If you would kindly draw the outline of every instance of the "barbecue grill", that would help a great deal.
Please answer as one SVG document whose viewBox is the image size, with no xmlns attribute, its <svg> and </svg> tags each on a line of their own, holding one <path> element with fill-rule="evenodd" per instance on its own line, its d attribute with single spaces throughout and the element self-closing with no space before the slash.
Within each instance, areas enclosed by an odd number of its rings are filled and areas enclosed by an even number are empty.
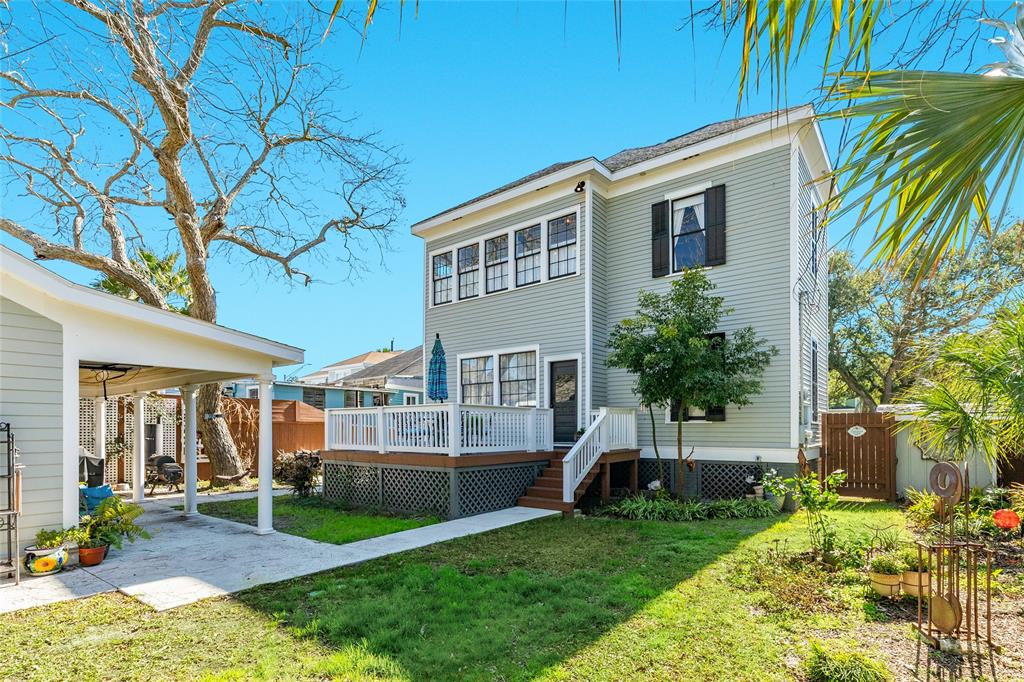
<svg viewBox="0 0 1024 682">
<path fill-rule="evenodd" d="M 151 486 L 150 495 L 154 493 L 157 485 L 167 485 L 168 492 L 173 491 L 178 492 L 183 479 L 183 468 L 169 455 L 153 455 L 148 458 L 146 468 L 146 483 Z"/>
</svg>

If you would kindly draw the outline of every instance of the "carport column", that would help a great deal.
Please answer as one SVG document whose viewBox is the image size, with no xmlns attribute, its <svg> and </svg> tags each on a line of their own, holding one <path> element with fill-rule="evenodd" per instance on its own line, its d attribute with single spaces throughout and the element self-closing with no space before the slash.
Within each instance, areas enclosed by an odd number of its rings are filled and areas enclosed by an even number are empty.
<svg viewBox="0 0 1024 682">
<path fill-rule="evenodd" d="M 273 533 L 272 504 L 272 401 L 273 377 L 259 377 L 259 430 L 258 453 L 258 520 L 256 534 L 261 535 Z"/>
<path fill-rule="evenodd" d="M 134 462 L 132 474 L 133 502 L 140 502 L 144 500 L 145 471 L 145 452 L 144 393 L 134 393 Z"/>
<path fill-rule="evenodd" d="M 195 386 L 187 385 L 181 387 L 184 410 L 184 419 L 183 430 L 185 491 L 184 496 L 184 516 L 192 516 L 197 514 L 197 426 Z"/>
</svg>

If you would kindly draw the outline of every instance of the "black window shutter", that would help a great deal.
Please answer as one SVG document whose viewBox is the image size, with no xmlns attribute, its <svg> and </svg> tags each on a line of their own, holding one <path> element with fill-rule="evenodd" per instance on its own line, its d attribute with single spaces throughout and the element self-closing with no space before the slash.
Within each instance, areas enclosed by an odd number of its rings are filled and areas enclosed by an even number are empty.
<svg viewBox="0 0 1024 682">
<path fill-rule="evenodd" d="M 725 413 L 725 406 L 713 407 L 707 410 L 706 413 L 705 419 L 709 421 L 725 421 L 726 418 Z"/>
<path fill-rule="evenodd" d="M 651 263 L 652 277 L 662 277 L 668 275 L 670 271 L 669 255 L 670 246 L 669 203 L 667 200 L 651 205 Z"/>
<path fill-rule="evenodd" d="M 705 194 L 705 224 L 706 246 L 706 265 L 718 265 L 726 263 L 726 210 L 725 185 L 717 185 L 706 189 Z"/>
<path fill-rule="evenodd" d="M 674 399 L 671 404 L 670 409 L 670 421 L 674 423 L 679 420 L 681 403 L 678 399 Z M 685 414 L 684 419 L 685 421 Z"/>
</svg>

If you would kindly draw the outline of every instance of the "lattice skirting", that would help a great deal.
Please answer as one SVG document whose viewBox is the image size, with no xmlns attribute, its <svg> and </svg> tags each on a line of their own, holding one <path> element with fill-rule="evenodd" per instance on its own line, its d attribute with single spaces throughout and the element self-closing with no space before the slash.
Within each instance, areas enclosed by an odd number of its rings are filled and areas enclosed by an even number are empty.
<svg viewBox="0 0 1024 682">
<path fill-rule="evenodd" d="M 773 468 L 782 476 L 791 476 L 796 472 L 797 464 L 783 463 L 724 462 L 719 461 L 697 460 L 693 471 L 685 469 L 683 478 L 682 493 L 685 497 L 703 499 L 742 498 L 747 491 L 746 479 L 749 474 L 759 478 L 761 472 Z M 639 462 L 638 476 L 640 488 L 645 489 L 651 481 L 658 479 L 658 464 L 656 459 L 643 458 Z M 663 458 L 666 475 L 663 485 L 674 491 L 676 485 L 676 463 L 674 459 Z M 810 462 L 813 471 L 816 462 Z"/>
<path fill-rule="evenodd" d="M 522 495 L 548 462 L 542 461 L 515 464 L 460 468 L 399 466 L 383 464 L 326 461 L 324 465 L 324 497 L 352 507 L 375 508 L 404 513 L 431 513 L 448 519 L 469 516 L 514 506 L 518 497 Z"/>
</svg>

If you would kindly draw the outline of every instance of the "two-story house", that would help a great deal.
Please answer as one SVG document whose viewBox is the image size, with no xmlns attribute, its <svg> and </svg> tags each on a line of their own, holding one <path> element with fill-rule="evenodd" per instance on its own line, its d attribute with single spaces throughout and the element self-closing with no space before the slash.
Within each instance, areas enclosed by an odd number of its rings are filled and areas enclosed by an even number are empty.
<svg viewBox="0 0 1024 682">
<path fill-rule="evenodd" d="M 828 196 L 829 157 L 810 106 L 713 123 L 656 145 L 626 149 L 611 156 L 557 163 L 413 224 L 412 232 L 424 240 L 424 339 L 441 339 L 447 358 L 448 405 L 422 406 L 446 412 L 428 420 L 397 415 L 350 415 L 335 430 L 339 449 L 456 454 L 462 466 L 471 454 L 518 450 L 551 450 L 550 465 L 519 502 L 540 507 L 537 496 L 557 497 L 570 507 L 599 470 L 605 491 L 613 483 L 608 451 L 639 452 L 639 463 L 619 475 L 619 482 L 644 485 L 658 474 L 653 458 L 655 436 L 663 457 L 675 459 L 675 420 L 684 419 L 684 443 L 689 462 L 680 490 L 700 498 L 740 495 L 753 468 L 795 469 L 801 446 L 810 461 L 817 457 L 819 416 L 827 401 L 827 237 L 817 215 Z M 763 375 L 763 389 L 750 405 L 679 414 L 669 406 L 659 410 L 654 428 L 632 392 L 633 377 L 606 364 L 608 334 L 616 323 L 635 314 L 638 291 L 666 292 L 675 276 L 689 268 L 703 268 L 730 310 L 719 330 L 724 333 L 749 325 L 779 351 Z"/>
</svg>

